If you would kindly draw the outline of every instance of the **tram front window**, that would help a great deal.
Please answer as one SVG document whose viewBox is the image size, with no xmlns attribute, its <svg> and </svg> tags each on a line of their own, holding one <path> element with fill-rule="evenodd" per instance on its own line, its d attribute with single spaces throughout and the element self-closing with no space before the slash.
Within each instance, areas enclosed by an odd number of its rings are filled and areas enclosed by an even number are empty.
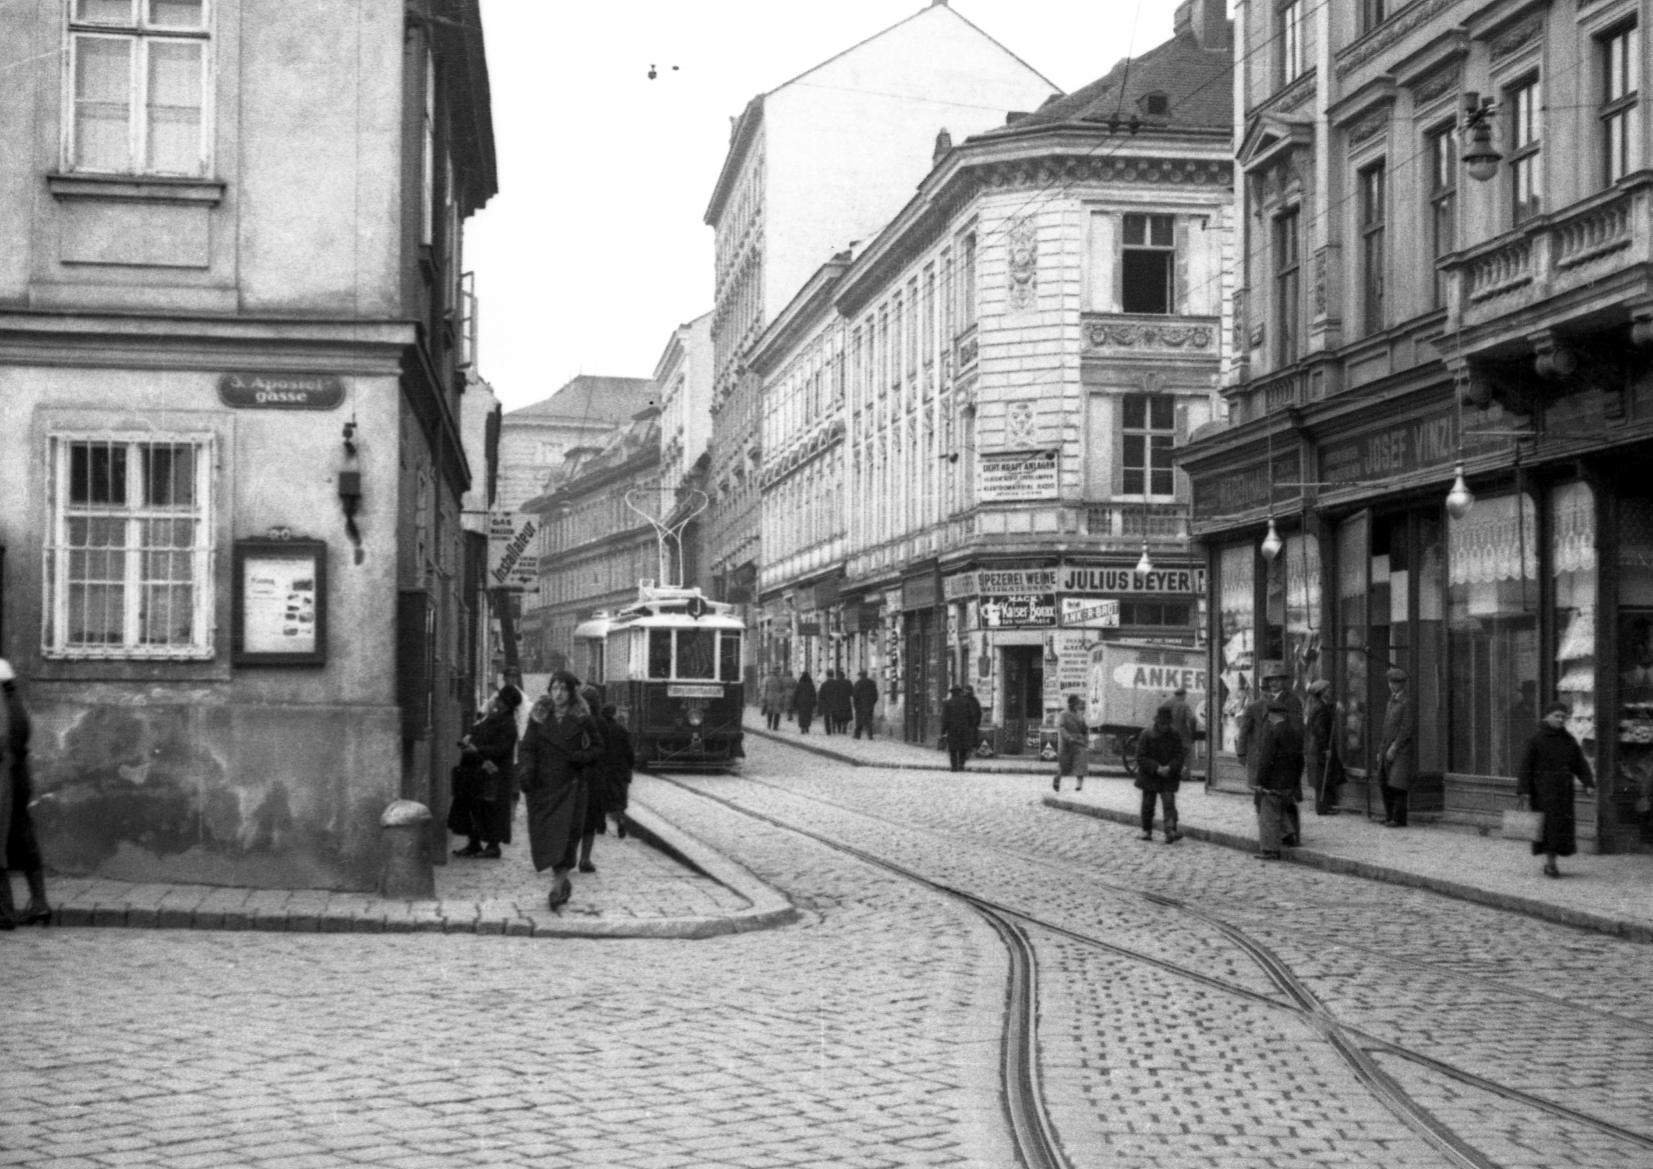
<svg viewBox="0 0 1653 1169">
<path fill-rule="evenodd" d="M 730 682 L 740 681 L 741 675 L 740 637 L 736 634 L 724 633 L 720 639 L 720 676 L 723 681 Z"/>
<path fill-rule="evenodd" d="M 715 654 L 716 632 L 709 630 L 687 629 L 678 631 L 677 676 L 683 678 L 715 679 Z"/>
<path fill-rule="evenodd" d="M 648 677 L 663 679 L 671 677 L 672 635 L 671 630 L 655 629 L 649 631 Z"/>
</svg>

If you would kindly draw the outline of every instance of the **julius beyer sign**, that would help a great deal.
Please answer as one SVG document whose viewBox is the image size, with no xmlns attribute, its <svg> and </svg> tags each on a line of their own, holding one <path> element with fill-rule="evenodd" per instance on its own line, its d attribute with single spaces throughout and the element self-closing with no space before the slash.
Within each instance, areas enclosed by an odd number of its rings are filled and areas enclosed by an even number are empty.
<svg viewBox="0 0 1653 1169">
<path fill-rule="evenodd" d="M 280 373 L 232 373 L 221 376 L 218 385 L 219 398 L 225 405 L 238 408 L 299 410 L 332 410 L 343 401 L 345 388 L 342 379 L 336 376 Z"/>
</svg>

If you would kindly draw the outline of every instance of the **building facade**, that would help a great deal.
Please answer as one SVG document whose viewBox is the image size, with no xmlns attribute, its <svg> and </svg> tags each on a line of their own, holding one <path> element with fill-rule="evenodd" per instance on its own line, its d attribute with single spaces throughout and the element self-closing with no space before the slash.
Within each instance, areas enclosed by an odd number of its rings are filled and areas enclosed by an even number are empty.
<svg viewBox="0 0 1653 1169">
<path fill-rule="evenodd" d="M 523 511 L 539 518 L 539 603 L 523 613 L 523 669 L 536 674 L 566 668 L 586 677 L 585 664 L 576 656 L 574 628 L 600 610 L 613 610 L 636 600 L 640 581 L 657 581 L 669 567 L 649 517 L 659 518 L 672 497 L 662 475 L 659 410 L 651 405 L 612 432 L 600 447 L 574 448 L 552 477 L 545 493 L 524 505 Z"/>
<path fill-rule="evenodd" d="M 713 502 L 706 526 L 707 565 L 720 599 L 750 604 L 758 590 L 761 456 L 759 379 L 746 368 L 746 355 L 764 329 L 825 258 L 856 239 L 867 239 L 899 209 L 925 171 L 930 142 L 939 125 L 967 134 L 988 128 L 1002 116 L 992 111 L 1032 108 L 1054 90 L 1052 84 L 940 1 L 752 101 L 732 126 L 730 146 L 704 219 L 715 232 L 713 434 L 708 475 Z"/>
<path fill-rule="evenodd" d="M 499 490 L 496 506 L 504 512 L 516 513 L 523 503 L 544 493 L 549 476 L 560 467 L 572 448 L 603 443 L 615 428 L 627 422 L 636 412 L 655 403 L 655 383 L 652 379 L 602 376 L 580 374 L 545 399 L 504 414 L 500 442 Z"/>
<path fill-rule="evenodd" d="M 710 462 L 712 369 L 711 315 L 710 311 L 676 329 L 656 365 L 655 376 L 661 403 L 661 483 L 673 493 L 664 523 L 677 534 L 669 549 L 672 558 L 670 578 L 659 583 L 698 588 L 710 596 L 713 584 L 706 569 L 705 512 L 710 502 L 706 482 Z"/>
<path fill-rule="evenodd" d="M 54 868 L 138 880 L 370 889 L 378 877 L 380 812 L 399 796 L 442 807 L 463 707 L 451 678 L 464 669 L 461 499 L 472 479 L 458 426 L 464 390 L 462 225 L 496 190 L 486 67 L 475 0 L 273 4 L 252 0 L 134 3 L 43 2 L 9 8 L 0 53 L 0 223 L 0 393 L 9 423 L 0 433 L 3 642 L 35 715 L 36 820 Z"/>
<path fill-rule="evenodd" d="M 955 146 L 942 134 L 917 195 L 858 254 L 828 263 L 768 330 L 750 362 L 764 371 L 765 619 L 792 665 L 814 660 L 881 678 L 884 717 L 913 742 L 935 741 L 941 702 L 952 685 L 976 686 L 998 751 L 1038 751 L 1066 694 L 1085 691 L 1096 646 L 1117 639 L 1193 645 L 1201 634 L 1202 571 L 1187 545 L 1188 483 L 1171 465 L 1172 443 L 1212 418 L 1221 359 L 1231 227 L 1228 24 L 1219 4 L 1184 6 L 1174 39 L 1078 91 Z"/>
<path fill-rule="evenodd" d="M 1231 424 L 1192 441 L 1181 459 L 1194 478 L 1196 531 L 1209 550 L 1214 721 L 1232 778 L 1235 717 L 1263 665 L 1283 661 L 1297 687 L 1324 676 L 1340 705 L 1340 745 L 1357 802 L 1370 800 L 1389 667 L 1404 668 L 1418 713 L 1413 807 L 1426 815 L 1489 826 L 1513 802 L 1520 751 L 1546 701 L 1561 698 L 1602 784 L 1580 807 L 1580 832 L 1604 850 L 1645 846 L 1653 835 L 1644 807 L 1653 789 L 1653 492 L 1644 470 L 1653 428 L 1653 389 L 1644 347 L 1653 337 L 1647 222 L 1644 14 L 1636 2 L 1553 5 L 1421 1 L 1393 7 L 1242 4 L 1237 19 L 1239 164 L 1243 178 L 1243 309 L 1234 326 L 1242 358 L 1228 387 Z"/>
</svg>

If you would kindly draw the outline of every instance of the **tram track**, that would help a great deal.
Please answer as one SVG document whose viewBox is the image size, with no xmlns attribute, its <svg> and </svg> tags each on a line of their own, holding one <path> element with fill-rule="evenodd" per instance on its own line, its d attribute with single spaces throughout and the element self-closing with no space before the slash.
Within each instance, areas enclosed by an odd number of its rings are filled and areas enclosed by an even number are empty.
<svg viewBox="0 0 1653 1169">
<path fill-rule="evenodd" d="M 1155 955 L 1084 933 L 953 886 L 845 842 L 663 775 L 661 779 L 677 788 L 786 832 L 791 832 L 965 904 L 983 917 L 1004 943 L 1010 964 L 1001 1055 L 1006 1118 L 1023 1164 L 1032 1169 L 1066 1169 L 1070 1166 L 1040 1091 L 1037 1050 L 1038 959 L 1029 927 L 1294 1015 L 1328 1046 L 1375 1099 L 1455 1169 L 1499 1169 L 1498 1165 L 1409 1094 L 1373 1057 L 1380 1055 L 1403 1059 L 1439 1076 L 1652 1152 L 1653 1137 L 1513 1086 L 1500 1083 L 1339 1021 L 1275 951 L 1237 925 L 1169 896 L 1100 880 L 1098 887 L 1201 922 L 1229 940 L 1257 966 L 1280 994 L 1276 997 Z M 743 775 L 742 781 L 889 826 L 892 822 L 858 809 Z M 901 823 L 900 828 L 946 839 L 946 834 Z"/>
</svg>

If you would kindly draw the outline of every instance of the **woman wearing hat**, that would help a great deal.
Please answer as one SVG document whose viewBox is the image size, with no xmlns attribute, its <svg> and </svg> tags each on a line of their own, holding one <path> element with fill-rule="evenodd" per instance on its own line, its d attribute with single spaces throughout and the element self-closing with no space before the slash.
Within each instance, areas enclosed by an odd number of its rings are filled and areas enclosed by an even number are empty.
<svg viewBox="0 0 1653 1169">
<path fill-rule="evenodd" d="M 568 874 L 576 865 L 579 836 L 585 820 L 586 789 L 580 769 L 602 757 L 604 746 L 601 730 L 580 694 L 580 680 L 564 669 L 552 673 L 546 695 L 536 702 L 519 753 L 520 788 L 526 796 L 530 850 L 536 871 L 553 870 L 554 883 L 548 899 L 550 909 L 559 909 L 571 896 L 572 884 Z"/>
<path fill-rule="evenodd" d="M 461 742 L 462 757 L 453 774 L 453 800 L 448 817 L 449 830 L 468 837 L 467 845 L 454 851 L 456 857 L 500 858 L 502 844 L 510 842 L 514 800 L 511 788 L 514 755 L 518 741 L 516 711 L 521 702 L 521 691 L 508 684 L 493 696 L 483 716 Z"/>
<path fill-rule="evenodd" d="M 1554 701 L 1545 706 L 1538 731 L 1529 739 L 1525 747 L 1519 771 L 1517 793 L 1522 802 L 1543 814 L 1542 836 L 1531 845 L 1533 855 L 1545 854 L 1544 875 L 1554 878 L 1560 876 L 1556 863 L 1557 856 L 1572 856 L 1576 850 L 1573 780 L 1577 777 L 1587 794 L 1594 790 L 1593 772 L 1577 741 L 1565 727 L 1571 709 L 1564 702 Z"/>
<path fill-rule="evenodd" d="M 1334 740 L 1334 709 L 1329 697 L 1331 682 L 1322 678 L 1310 684 L 1304 710 L 1304 747 L 1306 776 L 1315 797 L 1315 812 L 1319 815 L 1337 815 L 1338 789 L 1342 782 L 1341 766 L 1336 758 Z"/>
</svg>

